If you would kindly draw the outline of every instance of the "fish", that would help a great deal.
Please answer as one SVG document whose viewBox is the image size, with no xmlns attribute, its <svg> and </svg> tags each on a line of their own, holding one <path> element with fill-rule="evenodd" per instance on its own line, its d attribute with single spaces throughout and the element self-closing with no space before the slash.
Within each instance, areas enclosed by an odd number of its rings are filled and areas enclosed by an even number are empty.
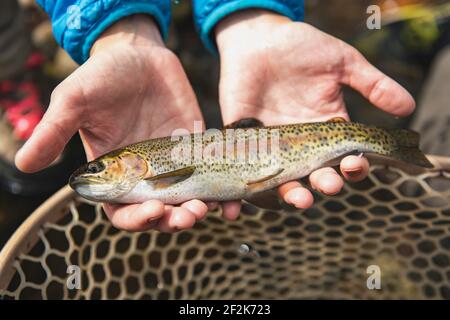
<svg viewBox="0 0 450 320">
<path fill-rule="evenodd" d="M 83 165 L 72 174 L 68 184 L 81 196 L 91 201 L 124 204 L 139 203 L 152 199 L 160 200 L 167 204 L 177 204 L 194 199 L 206 201 L 223 201 L 244 199 L 262 208 L 278 208 L 280 204 L 273 196 L 277 186 L 289 181 L 301 179 L 317 169 L 338 164 L 343 157 L 353 154 L 363 154 L 426 168 L 434 167 L 419 148 L 420 134 L 407 129 L 385 128 L 347 121 L 342 118 L 333 118 L 326 122 L 322 122 L 266 126 L 256 119 L 243 119 L 221 129 L 207 130 L 203 132 L 148 140 L 132 144 L 107 153 Z"/>
</svg>

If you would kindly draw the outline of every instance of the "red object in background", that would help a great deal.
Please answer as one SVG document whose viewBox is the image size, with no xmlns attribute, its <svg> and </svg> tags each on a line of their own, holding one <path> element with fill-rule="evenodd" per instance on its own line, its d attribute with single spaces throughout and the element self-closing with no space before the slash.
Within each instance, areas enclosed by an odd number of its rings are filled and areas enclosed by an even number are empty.
<svg viewBox="0 0 450 320">
<path fill-rule="evenodd" d="M 39 90 L 35 84 L 31 81 L 16 82 L 9 80 L 5 80 L 0 83 L 0 106 L 5 110 L 7 119 L 11 124 L 14 129 L 14 133 L 16 137 L 22 140 L 27 140 L 31 135 L 43 116 L 44 112 L 41 103 Z M 39 67 L 44 61 L 44 57 L 38 53 L 33 53 L 26 62 L 26 69 L 29 70 Z"/>
<path fill-rule="evenodd" d="M 26 63 L 25 68 L 28 70 L 34 69 L 41 66 L 45 61 L 45 57 L 41 54 L 36 52 L 30 55 Z"/>
</svg>

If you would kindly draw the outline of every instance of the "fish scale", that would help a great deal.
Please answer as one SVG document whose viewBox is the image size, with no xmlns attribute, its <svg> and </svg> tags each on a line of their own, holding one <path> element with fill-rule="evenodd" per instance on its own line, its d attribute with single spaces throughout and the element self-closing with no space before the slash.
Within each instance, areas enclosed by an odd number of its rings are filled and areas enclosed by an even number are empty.
<svg viewBox="0 0 450 320">
<path fill-rule="evenodd" d="M 124 203 L 142 202 L 151 199 L 159 199 L 171 205 L 193 199 L 208 201 L 219 201 L 241 199 L 248 199 L 260 193 L 274 188 L 285 182 L 302 178 L 318 168 L 326 166 L 348 154 L 357 152 L 376 155 L 424 167 L 432 166 L 418 147 L 420 134 L 406 129 L 388 129 L 335 119 L 327 122 L 216 130 L 184 136 L 158 138 L 133 144 L 106 154 L 78 169 L 71 177 L 70 184 L 81 195 L 91 200 Z M 178 139 L 191 146 L 188 157 L 182 161 L 173 155 L 174 148 L 182 146 Z M 259 148 L 253 149 L 255 142 L 267 141 L 267 152 L 262 152 Z M 199 157 L 193 157 L 196 150 L 200 150 Z M 236 156 L 241 151 L 242 159 Z M 199 140 L 200 144 L 193 147 Z M 97 172 L 98 168 L 105 168 Z"/>
</svg>

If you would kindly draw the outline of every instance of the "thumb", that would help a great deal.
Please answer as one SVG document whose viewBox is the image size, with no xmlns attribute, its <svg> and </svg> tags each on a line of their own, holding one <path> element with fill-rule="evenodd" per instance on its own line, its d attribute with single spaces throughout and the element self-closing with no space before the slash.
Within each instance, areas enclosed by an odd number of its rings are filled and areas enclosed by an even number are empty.
<svg viewBox="0 0 450 320">
<path fill-rule="evenodd" d="M 80 121 L 77 112 L 74 112 L 75 109 L 74 100 L 67 96 L 65 97 L 57 87 L 52 94 L 50 104 L 44 116 L 39 124 L 35 129 L 32 135 L 26 142 L 22 148 L 18 151 L 15 157 L 15 163 L 18 169 L 24 172 L 30 173 L 38 171 L 43 169 L 50 165 L 58 156 L 63 150 L 65 146 L 71 138 L 78 130 Z"/>
<path fill-rule="evenodd" d="M 408 91 L 395 81 L 384 74 L 368 62 L 356 49 L 352 48 L 349 59 L 344 71 L 343 83 L 357 90 L 374 105 L 387 112 L 397 116 L 406 116 L 412 113 L 415 108 L 415 101 Z"/>
</svg>

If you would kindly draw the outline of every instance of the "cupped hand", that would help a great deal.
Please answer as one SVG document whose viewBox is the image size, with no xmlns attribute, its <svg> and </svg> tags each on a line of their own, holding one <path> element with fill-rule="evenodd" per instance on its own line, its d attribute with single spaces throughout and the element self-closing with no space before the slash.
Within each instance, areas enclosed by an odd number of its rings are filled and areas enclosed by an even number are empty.
<svg viewBox="0 0 450 320">
<path fill-rule="evenodd" d="M 150 138 L 170 135 L 175 128 L 193 128 L 193 121 L 202 119 L 196 98 L 179 61 L 175 55 L 164 46 L 155 23 L 147 16 L 131 16 L 118 22 L 111 27 L 97 40 L 92 49 L 90 58 L 54 90 L 48 110 L 33 134 L 16 156 L 16 166 L 24 172 L 35 172 L 48 166 L 61 152 L 71 137 L 79 130 L 88 159 L 93 159 L 107 152 L 125 145 Z M 208 205 L 198 200 L 189 201 L 179 206 L 169 206 L 157 200 L 152 200 L 141 204 L 121 205 L 104 204 L 105 213 L 116 227 L 132 231 L 137 231 L 154 228 L 167 232 L 189 228 L 206 214 Z"/>
<path fill-rule="evenodd" d="M 269 125 L 322 121 L 335 117 L 349 118 L 343 99 L 342 86 L 347 85 L 357 90 L 374 105 L 383 110 L 397 116 L 407 116 L 414 110 L 415 102 L 409 93 L 397 83 L 372 66 L 355 48 L 305 23 L 294 22 L 277 14 L 261 10 L 246 10 L 234 14 L 221 21 L 215 30 L 217 44 L 221 62 L 219 93 L 222 116 L 225 124 L 244 118 L 256 118 Z M 338 193 L 343 186 L 344 182 L 340 175 L 331 167 L 318 169 L 309 175 L 309 180 L 311 187 L 329 196 Z M 299 208 L 307 208 L 313 204 L 313 197 L 310 191 L 296 181 L 287 183 L 279 187 L 279 192 L 285 201 Z M 344 178 L 351 181 L 360 181 L 368 175 L 369 163 L 365 157 L 349 156 L 340 161 L 340 169 Z"/>
</svg>

